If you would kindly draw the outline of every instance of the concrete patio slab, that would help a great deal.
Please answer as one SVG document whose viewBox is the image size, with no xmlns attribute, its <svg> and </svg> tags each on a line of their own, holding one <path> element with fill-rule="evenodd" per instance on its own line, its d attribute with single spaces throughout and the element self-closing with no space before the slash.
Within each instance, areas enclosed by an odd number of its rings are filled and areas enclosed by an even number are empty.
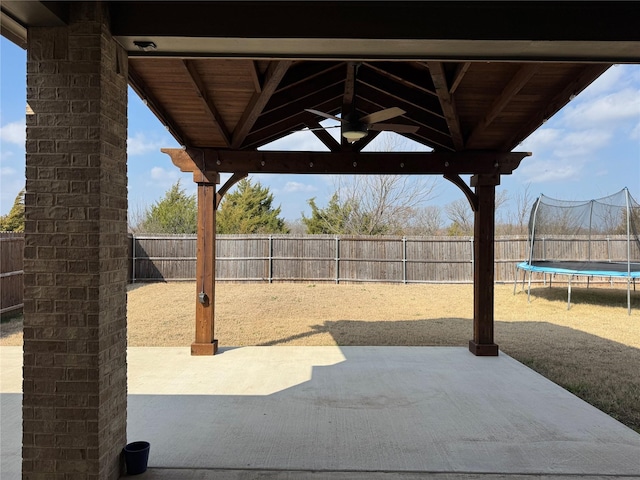
<svg viewBox="0 0 640 480">
<path fill-rule="evenodd" d="M 150 470 L 137 478 L 188 480 L 268 478 L 289 479 L 413 479 L 464 480 L 472 478 L 589 478 L 640 478 L 640 435 L 506 355 L 495 357 L 473 357 L 466 348 L 446 347 L 247 347 L 224 349 L 215 357 L 191 357 L 188 348 L 129 348 L 128 441 L 145 440 L 151 442 Z M 2 347 L 2 476 L 19 472 L 20 434 L 20 348 Z"/>
</svg>

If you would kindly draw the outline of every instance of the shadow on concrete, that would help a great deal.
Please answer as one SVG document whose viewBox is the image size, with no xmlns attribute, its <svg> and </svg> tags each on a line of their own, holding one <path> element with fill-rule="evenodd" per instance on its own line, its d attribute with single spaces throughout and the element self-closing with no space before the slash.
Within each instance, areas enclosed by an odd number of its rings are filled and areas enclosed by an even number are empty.
<svg viewBox="0 0 640 480">
<path fill-rule="evenodd" d="M 575 329 L 541 321 L 525 321 L 515 322 L 495 321 L 495 339 L 502 351 L 639 432 L 640 428 L 640 349 L 632 347 Z M 456 318 L 436 318 L 405 321 L 380 322 L 376 321 L 348 320 L 329 321 L 313 326 L 311 331 L 260 344 L 264 346 L 274 346 L 328 332 L 339 346 L 467 346 L 472 333 L 472 320 Z"/>
</svg>

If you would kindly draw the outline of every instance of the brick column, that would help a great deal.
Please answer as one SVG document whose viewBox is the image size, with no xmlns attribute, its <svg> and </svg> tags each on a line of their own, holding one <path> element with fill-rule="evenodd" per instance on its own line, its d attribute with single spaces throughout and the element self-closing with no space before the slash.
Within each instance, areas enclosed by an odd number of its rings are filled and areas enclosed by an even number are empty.
<svg viewBox="0 0 640 480">
<path fill-rule="evenodd" d="M 121 471 L 121 451 L 126 442 L 126 294 L 127 268 L 127 186 L 126 159 L 127 117 L 127 55 L 111 38 L 105 7 L 99 2 L 70 2 L 69 26 L 52 28 L 30 28 L 28 34 L 27 101 L 35 113 L 27 117 L 24 278 L 23 478 L 117 479 Z"/>
</svg>

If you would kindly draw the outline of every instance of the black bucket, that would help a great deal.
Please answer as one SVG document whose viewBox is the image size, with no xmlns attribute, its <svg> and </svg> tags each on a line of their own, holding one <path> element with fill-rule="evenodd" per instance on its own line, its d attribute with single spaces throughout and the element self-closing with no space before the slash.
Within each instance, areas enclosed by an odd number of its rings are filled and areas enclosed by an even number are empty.
<svg viewBox="0 0 640 480">
<path fill-rule="evenodd" d="M 127 474 L 130 475 L 135 475 L 144 473 L 147 469 L 148 459 L 150 447 L 150 443 L 143 441 L 138 441 L 127 444 L 123 450 L 124 451 Z"/>
</svg>

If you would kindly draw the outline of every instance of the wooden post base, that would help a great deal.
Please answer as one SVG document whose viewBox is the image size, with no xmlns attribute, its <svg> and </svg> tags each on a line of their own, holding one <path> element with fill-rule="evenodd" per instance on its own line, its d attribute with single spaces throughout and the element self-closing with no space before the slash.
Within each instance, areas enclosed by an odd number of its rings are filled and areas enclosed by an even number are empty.
<svg viewBox="0 0 640 480">
<path fill-rule="evenodd" d="M 214 340 L 210 343 L 197 343 L 195 342 L 191 344 L 191 356 L 207 356 L 216 355 L 218 348 L 218 340 Z"/>
<path fill-rule="evenodd" d="M 497 344 L 478 344 L 471 340 L 469 342 L 469 351 L 473 354 L 477 356 L 499 356 L 499 349 Z"/>
</svg>

